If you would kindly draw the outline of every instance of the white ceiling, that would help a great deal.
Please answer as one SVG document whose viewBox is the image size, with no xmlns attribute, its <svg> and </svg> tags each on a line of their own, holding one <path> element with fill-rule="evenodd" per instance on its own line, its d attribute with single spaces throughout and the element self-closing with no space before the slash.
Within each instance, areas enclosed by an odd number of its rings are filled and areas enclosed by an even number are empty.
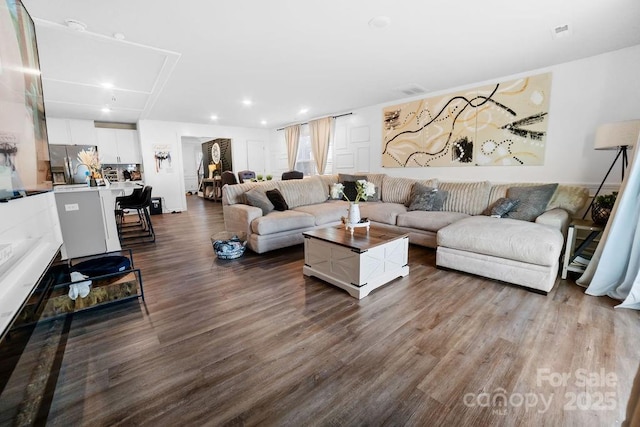
<svg viewBox="0 0 640 427">
<path fill-rule="evenodd" d="M 47 116 L 125 122 L 147 119 L 269 128 L 407 97 L 400 89 L 419 84 L 427 93 L 498 78 L 640 44 L 640 0 L 549 0 L 527 1 L 501 0 L 398 0 L 281 0 L 191 1 L 160 0 L 22 0 L 36 22 Z M 371 28 L 367 23 L 376 16 L 389 16 L 392 25 L 381 29 Z M 63 24 L 68 17 L 87 24 L 86 32 L 71 31 Z M 568 24 L 571 36 L 553 39 L 553 28 Z M 102 82 L 113 82 L 115 89 L 103 89 Z M 126 35 L 124 42 L 113 38 L 114 32 Z M 249 108 L 241 103 L 246 97 L 254 102 Z M 299 114 L 301 108 L 309 108 L 308 114 Z M 109 104 L 111 113 L 100 111 Z"/>
</svg>

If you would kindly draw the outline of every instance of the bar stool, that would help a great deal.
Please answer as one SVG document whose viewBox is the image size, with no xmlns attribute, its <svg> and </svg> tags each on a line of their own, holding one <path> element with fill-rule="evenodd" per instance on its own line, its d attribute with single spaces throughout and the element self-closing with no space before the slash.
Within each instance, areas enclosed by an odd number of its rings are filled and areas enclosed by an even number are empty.
<svg viewBox="0 0 640 427">
<path fill-rule="evenodd" d="M 137 239 L 143 239 L 147 242 L 155 242 L 155 233 L 153 228 L 149 211 L 151 200 L 152 186 L 145 186 L 138 198 L 120 203 L 120 207 L 122 211 L 127 210 L 136 210 L 138 215 L 138 222 L 126 224 L 124 220 L 124 214 L 121 214 L 121 219 L 119 222 L 119 234 L 121 242 L 124 240 Z"/>
</svg>

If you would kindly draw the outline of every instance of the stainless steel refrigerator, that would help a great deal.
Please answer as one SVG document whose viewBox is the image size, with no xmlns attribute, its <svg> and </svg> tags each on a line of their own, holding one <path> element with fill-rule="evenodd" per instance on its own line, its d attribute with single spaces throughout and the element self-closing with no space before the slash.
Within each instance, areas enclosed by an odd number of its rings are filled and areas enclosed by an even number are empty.
<svg viewBox="0 0 640 427">
<path fill-rule="evenodd" d="M 51 169 L 53 178 L 53 184 L 82 184 L 86 183 L 87 177 L 86 172 L 89 171 L 88 167 L 82 164 L 78 158 L 78 153 L 83 150 L 93 149 L 97 151 L 97 147 L 88 145 L 49 145 L 49 149 L 51 165 Z"/>
</svg>

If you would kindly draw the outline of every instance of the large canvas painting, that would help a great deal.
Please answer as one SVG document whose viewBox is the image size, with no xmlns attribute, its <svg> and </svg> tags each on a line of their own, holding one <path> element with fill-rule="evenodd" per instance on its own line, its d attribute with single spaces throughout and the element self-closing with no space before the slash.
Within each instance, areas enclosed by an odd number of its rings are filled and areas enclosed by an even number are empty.
<svg viewBox="0 0 640 427">
<path fill-rule="evenodd" d="M 0 0 L 0 201 L 16 197 L 20 197 L 52 189 L 51 175 L 46 130 L 43 95 L 34 24 L 20 0 Z"/>
<path fill-rule="evenodd" d="M 405 167 L 456 166 L 543 165 L 544 161 L 551 79 L 551 72 L 450 94 L 383 108 L 383 133 L 382 166 L 392 168 Z"/>
</svg>

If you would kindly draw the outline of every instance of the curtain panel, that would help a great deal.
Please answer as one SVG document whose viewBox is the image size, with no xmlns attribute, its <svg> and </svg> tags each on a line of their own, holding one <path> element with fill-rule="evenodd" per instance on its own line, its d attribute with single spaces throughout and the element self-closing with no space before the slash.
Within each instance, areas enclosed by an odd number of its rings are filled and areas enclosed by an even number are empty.
<svg viewBox="0 0 640 427">
<path fill-rule="evenodd" d="M 295 125 L 289 126 L 285 128 L 285 140 L 287 148 L 288 163 L 289 171 L 294 171 L 297 157 L 299 143 L 300 129 L 300 125 Z"/>
<path fill-rule="evenodd" d="M 333 136 L 334 117 L 327 117 L 322 119 L 314 120 L 309 122 L 309 127 L 311 139 L 311 145 L 313 154 L 316 164 L 318 174 L 323 175 L 326 167 L 330 141 Z"/>
<path fill-rule="evenodd" d="M 584 273 L 576 282 L 582 286 L 588 286 L 586 291 L 588 295 L 601 296 L 606 295 L 612 298 L 624 301 L 616 307 L 625 308 L 640 309 L 640 162 L 640 145 L 636 144 L 635 152 L 628 173 L 623 182 L 610 217 L 599 243 Z"/>
</svg>

